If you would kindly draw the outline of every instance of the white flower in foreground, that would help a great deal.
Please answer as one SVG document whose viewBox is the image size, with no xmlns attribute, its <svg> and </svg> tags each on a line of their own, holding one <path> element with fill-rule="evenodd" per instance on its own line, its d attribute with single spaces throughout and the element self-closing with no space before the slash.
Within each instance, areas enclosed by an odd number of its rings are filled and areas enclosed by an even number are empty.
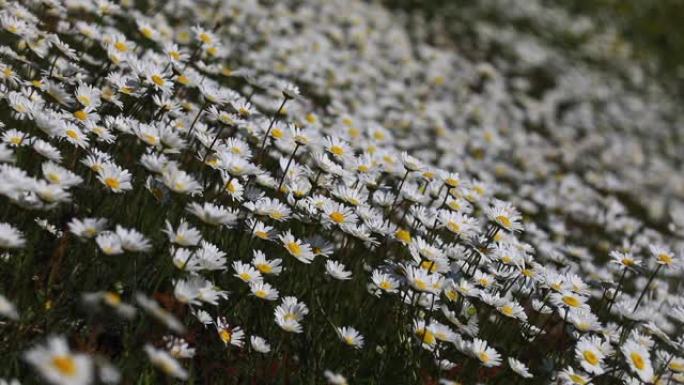
<svg viewBox="0 0 684 385">
<path fill-rule="evenodd" d="M 15 248 L 20 248 L 24 246 L 26 241 L 25 240 L 22 233 L 11 225 L 7 223 L 0 223 L 0 248 L 12 249 Z"/>
<path fill-rule="evenodd" d="M 493 348 L 488 346 L 488 342 L 477 338 L 472 341 L 470 349 L 471 350 L 471 354 L 481 362 L 483 366 L 488 367 L 493 367 L 501 365 L 501 355 Z"/>
<path fill-rule="evenodd" d="M 0 294 L 0 315 L 8 318 L 14 320 L 19 320 L 19 315 L 14 304 L 9 301 L 6 297 Z"/>
<path fill-rule="evenodd" d="M 633 340 L 628 340 L 625 344 L 620 347 L 627 363 L 632 371 L 636 373 L 643 382 L 649 383 L 652 379 L 654 372 L 650 357 L 650 353 L 646 347 Z"/>
<path fill-rule="evenodd" d="M 121 193 L 132 189 L 131 178 L 132 178 L 130 172 L 113 163 L 108 163 L 103 165 L 97 177 L 99 181 L 113 192 L 116 193 Z"/>
<path fill-rule="evenodd" d="M 173 356 L 163 349 L 157 349 L 147 343 L 144 348 L 144 349 L 148 356 L 151 363 L 168 376 L 184 380 L 188 378 L 188 373 Z"/>
<path fill-rule="evenodd" d="M 39 345 L 32 348 L 24 353 L 24 359 L 35 368 L 36 368 L 43 378 L 52 384 L 61 385 L 82 385 L 91 384 L 93 377 L 93 367 L 91 359 L 87 355 L 78 353 L 72 353 L 69 348 L 66 339 L 60 336 L 54 336 L 49 338 L 46 345 Z"/>
</svg>

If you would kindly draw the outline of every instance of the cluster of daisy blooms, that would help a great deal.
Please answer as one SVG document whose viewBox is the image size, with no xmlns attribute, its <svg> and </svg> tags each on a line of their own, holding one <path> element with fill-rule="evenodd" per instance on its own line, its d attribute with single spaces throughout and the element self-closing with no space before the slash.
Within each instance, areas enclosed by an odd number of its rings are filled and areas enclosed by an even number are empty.
<svg viewBox="0 0 684 385">
<path fill-rule="evenodd" d="M 684 383 L 684 303 L 680 289 L 684 229 L 684 176 L 675 174 L 681 159 L 680 119 L 659 85 L 618 46 L 611 32 L 533 0 L 510 13 L 510 0 L 489 0 L 461 8 L 452 18 L 432 23 L 361 1 L 276 1 L 239 0 L 187 1 L 28 0 L 0 2 L 0 275 L 1 384 L 38 383 L 65 385 L 172 382 L 237 383 L 645 384 Z M 575 37 L 579 46 L 572 55 L 513 26 L 530 20 L 535 28 Z M 463 35 L 463 54 L 450 45 L 449 34 Z M 586 64 L 605 60 L 611 73 Z M 497 25 L 482 15 L 500 13 Z M 485 63 L 488 50 L 499 52 Z"/>
</svg>

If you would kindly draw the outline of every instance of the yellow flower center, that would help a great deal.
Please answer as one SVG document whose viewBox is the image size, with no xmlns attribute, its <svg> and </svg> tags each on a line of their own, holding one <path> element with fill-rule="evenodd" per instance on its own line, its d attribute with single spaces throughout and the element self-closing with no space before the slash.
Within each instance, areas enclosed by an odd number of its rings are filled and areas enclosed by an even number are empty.
<svg viewBox="0 0 684 385">
<path fill-rule="evenodd" d="M 155 74 L 151 76 L 151 79 L 154 84 L 160 87 L 164 86 L 165 82 L 166 82 L 164 78 L 161 76 L 157 74 Z"/>
<path fill-rule="evenodd" d="M 487 363 L 488 363 L 490 359 L 489 355 L 485 352 L 481 352 L 478 354 L 479 360 L 486 364 Z"/>
<path fill-rule="evenodd" d="M 66 134 L 69 138 L 74 139 L 78 139 L 78 134 L 75 130 L 71 129 L 67 130 L 66 129 Z"/>
<path fill-rule="evenodd" d="M 260 264 L 257 264 L 256 266 L 259 271 L 263 273 L 269 273 L 272 271 L 272 267 L 268 264 L 264 263 Z"/>
<path fill-rule="evenodd" d="M 52 358 L 52 365 L 61 375 L 73 377 L 76 373 L 76 365 L 74 360 L 71 356 L 65 355 L 57 355 Z"/>
<path fill-rule="evenodd" d="M 47 176 L 46 176 L 49 181 L 55 184 L 59 184 L 61 182 L 61 178 L 58 174 L 54 173 L 48 173 Z"/>
<path fill-rule="evenodd" d="M 91 105 L 91 99 L 86 95 L 79 95 L 78 97 L 77 95 L 77 99 L 82 105 L 86 106 L 86 107 Z"/>
<path fill-rule="evenodd" d="M 10 138 L 10 142 L 15 145 L 17 145 L 21 144 L 22 140 L 22 137 L 18 136 L 14 136 Z"/>
<path fill-rule="evenodd" d="M 141 34 L 146 38 L 148 39 L 152 39 L 153 35 L 153 31 L 149 28 L 148 27 L 144 27 L 140 29 Z"/>
<path fill-rule="evenodd" d="M 297 256 L 301 254 L 302 250 L 301 251 L 301 247 L 298 243 L 294 242 L 289 242 L 286 246 L 287 250 L 293 255 Z"/>
<path fill-rule="evenodd" d="M 276 127 L 277 128 L 273 128 L 271 132 L 271 136 L 276 139 L 280 139 L 282 138 L 284 134 L 282 130 Z"/>
<path fill-rule="evenodd" d="M 452 232 L 455 233 L 459 233 L 461 228 L 459 224 L 454 222 L 450 222 L 447 224 L 447 228 Z"/>
<path fill-rule="evenodd" d="M 88 113 L 83 110 L 79 110 L 73 113 L 74 118 L 75 116 L 78 120 L 82 121 L 85 121 L 88 117 Z"/>
<path fill-rule="evenodd" d="M 120 186 L 120 182 L 117 178 L 111 177 L 107 177 L 109 178 L 105 178 L 105 183 L 109 188 L 114 189 L 118 189 Z"/>
<path fill-rule="evenodd" d="M 104 302 L 111 306 L 116 306 L 120 304 L 121 302 L 121 298 L 117 293 L 111 292 L 105 292 L 103 296 Z"/>
<path fill-rule="evenodd" d="M 119 41 L 114 44 L 114 48 L 120 52 L 127 52 L 128 50 L 128 46 L 123 41 Z"/>
<path fill-rule="evenodd" d="M 585 385 L 588 381 L 583 377 L 579 375 L 575 374 L 571 374 L 569 377 L 572 382 L 573 380 L 573 383 L 581 385 Z"/>
<path fill-rule="evenodd" d="M 246 272 L 242 272 L 244 273 L 240 273 L 239 276 L 242 280 L 247 281 L 251 280 L 251 278 L 252 278 L 250 274 Z"/>
<path fill-rule="evenodd" d="M 338 224 L 340 224 L 344 222 L 345 220 L 345 216 L 341 212 L 335 211 L 336 212 L 332 212 L 329 216 L 332 221 Z"/>
<path fill-rule="evenodd" d="M 226 190 L 231 193 L 231 194 L 236 192 L 237 188 L 235 186 L 231 181 L 226 184 Z"/>
<path fill-rule="evenodd" d="M 504 305 L 501 309 L 501 312 L 505 315 L 509 317 L 513 317 L 513 310 L 512 306 L 508 305 Z"/>
<path fill-rule="evenodd" d="M 436 338 L 434 334 L 429 330 L 424 329 L 420 329 L 416 331 L 416 335 L 421 339 L 423 343 L 430 345 L 434 345 L 436 342 Z"/>
<path fill-rule="evenodd" d="M 182 74 L 176 78 L 177 82 L 183 85 L 186 85 L 190 83 L 190 79 L 186 76 Z"/>
<path fill-rule="evenodd" d="M 203 43 L 208 44 L 212 41 L 212 39 L 210 35 L 204 32 L 203 32 L 198 35 L 199 40 Z"/>
<path fill-rule="evenodd" d="M 269 232 L 263 231 L 255 231 L 255 235 L 260 238 L 265 240 L 269 238 L 268 233 Z"/>
<path fill-rule="evenodd" d="M 344 154 L 344 150 L 341 146 L 335 145 L 334 145 L 330 147 L 329 151 L 333 154 L 337 156 L 341 156 Z"/>
<path fill-rule="evenodd" d="M 388 280 L 383 280 L 379 285 L 380 288 L 384 290 L 388 290 L 391 289 L 392 285 L 391 284 Z"/>
<path fill-rule="evenodd" d="M 683 372 L 684 370 L 684 362 L 676 362 L 674 361 L 670 363 L 669 367 L 672 371 L 677 372 Z"/>
<path fill-rule="evenodd" d="M 255 296 L 259 297 L 257 298 L 262 298 L 262 299 L 267 297 L 268 293 L 266 291 L 262 290 L 258 290 L 255 292 Z"/>
<path fill-rule="evenodd" d="M 7 66 L 2 72 L 4 76 L 8 78 L 8 77 L 12 76 L 13 72 L 11 67 L 9 66 Z"/>
<path fill-rule="evenodd" d="M 415 279 L 414 281 L 414 285 L 420 290 L 424 290 L 428 287 L 427 286 L 426 282 L 421 279 Z"/>
<path fill-rule="evenodd" d="M 227 329 L 223 329 L 219 332 L 219 336 L 222 341 L 224 344 L 228 344 L 231 341 L 232 335 Z"/>
<path fill-rule="evenodd" d="M 598 364 L 599 360 L 598 356 L 593 352 L 589 350 L 587 350 L 583 352 L 583 356 L 586 361 L 593 366 L 595 366 Z"/>
<path fill-rule="evenodd" d="M 667 265 L 671 265 L 673 263 L 673 259 L 671 255 L 664 253 L 657 255 L 657 257 L 658 261 L 663 264 Z"/>
<path fill-rule="evenodd" d="M 568 295 L 562 297 L 562 301 L 567 305 L 574 308 L 582 306 L 581 305 L 581 301 L 575 297 L 573 296 Z"/>
<path fill-rule="evenodd" d="M 317 118 L 315 114 L 311 113 L 308 113 L 305 118 L 308 123 L 313 124 L 317 121 Z"/>
<path fill-rule="evenodd" d="M 411 243 L 411 235 L 409 231 L 404 229 L 400 229 L 395 232 L 395 234 L 396 238 L 405 243 Z"/>
<path fill-rule="evenodd" d="M 645 361 L 643 357 L 638 353 L 633 351 L 630 355 L 631 360 L 635 367 L 639 370 L 643 370 L 645 367 Z"/>
<path fill-rule="evenodd" d="M 495 218 L 497 222 L 506 228 L 510 228 L 512 226 L 512 222 L 511 221 L 507 216 L 503 215 L 500 215 Z"/>
</svg>

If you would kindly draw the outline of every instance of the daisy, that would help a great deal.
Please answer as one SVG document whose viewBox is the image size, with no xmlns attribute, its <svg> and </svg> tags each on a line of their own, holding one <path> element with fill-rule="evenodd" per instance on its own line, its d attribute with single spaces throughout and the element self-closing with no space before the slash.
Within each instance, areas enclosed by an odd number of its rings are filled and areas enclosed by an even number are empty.
<svg viewBox="0 0 684 385">
<path fill-rule="evenodd" d="M 588 300 L 584 297 L 576 294 L 570 291 L 564 291 L 560 293 L 553 293 L 549 296 L 551 302 L 557 307 L 566 307 L 570 309 L 589 309 L 589 305 L 585 303 Z"/>
<path fill-rule="evenodd" d="M 512 370 L 517 374 L 523 378 L 532 378 L 533 376 L 529 371 L 528 367 L 525 364 L 518 360 L 510 356 L 507 360 L 511 369 Z"/>
<path fill-rule="evenodd" d="M 53 184 L 59 185 L 65 188 L 68 188 L 79 184 L 83 182 L 83 179 L 79 176 L 68 170 L 50 161 L 49 161 L 42 164 L 41 169 L 42 167 L 43 174 L 46 180 Z"/>
<path fill-rule="evenodd" d="M 122 248 L 127 251 L 134 252 L 146 252 L 150 250 L 152 246 L 149 240 L 145 238 L 143 234 L 134 229 L 127 229 L 117 225 L 116 229 L 115 231 L 120 240 Z"/>
<path fill-rule="evenodd" d="M 253 258 L 251 262 L 262 274 L 278 276 L 282 271 L 282 265 L 281 267 L 282 260 L 280 259 L 267 260 L 265 255 L 262 251 L 258 250 L 254 250 L 253 254 L 254 254 Z"/>
<path fill-rule="evenodd" d="M 309 314 L 309 309 L 303 302 L 299 302 L 296 297 L 284 297 L 281 304 L 277 306 L 274 312 L 275 316 L 275 320 L 279 327 L 286 331 L 296 333 L 301 333 L 302 331 L 301 322 L 305 315 Z"/>
<path fill-rule="evenodd" d="M 472 341 L 470 349 L 472 355 L 476 358 L 481 362 L 483 366 L 488 367 L 493 367 L 501 365 L 501 355 L 493 348 L 488 346 L 487 342 L 483 340 L 477 338 Z"/>
<path fill-rule="evenodd" d="M 253 295 L 257 297 L 268 301 L 272 301 L 277 300 L 279 295 L 278 290 L 272 287 L 271 285 L 260 280 L 251 280 L 250 283 L 250 290 Z"/>
<path fill-rule="evenodd" d="M 188 378 L 188 373 L 173 356 L 163 349 L 157 349 L 147 343 L 144 348 L 144 349 L 150 360 L 150 362 L 168 376 L 184 380 Z"/>
<path fill-rule="evenodd" d="M 497 199 L 493 199 L 492 204 L 485 208 L 485 213 L 490 220 L 494 222 L 503 229 L 514 232 L 522 231 L 523 227 L 520 222 L 522 218 L 516 208 L 509 203 Z"/>
<path fill-rule="evenodd" d="M 601 375 L 604 371 L 602 366 L 605 355 L 590 339 L 582 337 L 575 347 L 575 355 L 582 368 L 589 373 L 596 375 Z"/>
<path fill-rule="evenodd" d="M 361 349 L 364 344 L 364 337 L 355 329 L 351 327 L 337 327 L 336 330 L 341 340 L 346 344 L 357 349 Z"/>
<path fill-rule="evenodd" d="M 668 267 L 672 267 L 677 265 L 677 260 L 674 253 L 671 252 L 667 247 L 659 245 L 649 245 L 649 249 L 651 253 L 656 259 L 656 263 L 662 266 Z"/>
<path fill-rule="evenodd" d="M 571 367 L 567 367 L 560 372 L 560 378 L 563 382 L 563 384 L 574 385 L 585 385 L 589 383 L 590 379 L 587 375 L 581 372 L 575 370 Z"/>
<path fill-rule="evenodd" d="M 315 256 L 312 251 L 310 245 L 304 243 L 300 240 L 297 239 L 288 231 L 278 236 L 281 242 L 282 242 L 283 246 L 288 252 L 291 255 L 297 259 L 301 262 L 306 264 L 310 264 L 313 260 Z"/>
<path fill-rule="evenodd" d="M 192 196 L 197 195 L 201 195 L 203 189 L 201 185 L 189 174 L 181 170 L 174 166 L 170 166 L 162 171 L 162 182 L 171 190 L 177 193 L 190 195 Z"/>
<path fill-rule="evenodd" d="M 107 224 L 107 220 L 103 218 L 85 218 L 83 219 L 73 218 L 68 225 L 70 231 L 77 236 L 85 239 L 92 238 L 96 236 L 104 230 Z"/>
<path fill-rule="evenodd" d="M 252 348 L 253 349 L 258 352 L 264 354 L 268 353 L 272 350 L 270 346 L 264 338 L 257 336 L 251 336 L 250 339 L 250 344 Z"/>
<path fill-rule="evenodd" d="M 372 273 L 371 279 L 374 285 L 378 288 L 386 292 L 390 293 L 394 293 L 398 291 L 399 281 L 394 278 L 388 274 L 382 272 L 378 270 L 374 270 Z"/>
<path fill-rule="evenodd" d="M 323 214 L 322 219 L 323 223 L 327 224 L 343 226 L 342 225 L 356 224 L 357 217 L 354 213 L 352 209 L 347 207 L 342 204 L 331 201 L 327 201 L 323 206 Z"/>
<path fill-rule="evenodd" d="M 133 187 L 131 181 L 132 177 L 130 172 L 113 163 L 105 163 L 98 173 L 97 179 L 114 193 L 120 193 L 131 190 Z"/>
<path fill-rule="evenodd" d="M 224 317 L 218 317 L 215 324 L 216 329 L 220 339 L 224 344 L 225 346 L 232 345 L 241 348 L 244 344 L 244 338 L 245 334 L 243 330 L 239 327 L 230 327 L 227 321 Z"/>
<path fill-rule="evenodd" d="M 109 232 L 105 232 L 98 235 L 95 240 L 101 251 L 107 255 L 115 255 L 123 253 L 123 249 L 121 240 L 115 233 Z"/>
<path fill-rule="evenodd" d="M 14 304 L 9 301 L 4 295 L 0 294 L 0 315 L 13 320 L 19 320 L 19 314 Z"/>
<path fill-rule="evenodd" d="M 7 223 L 0 222 L 0 248 L 8 249 L 12 249 L 21 248 L 25 246 L 26 241 L 22 233 L 11 225 Z"/>
<path fill-rule="evenodd" d="M 427 350 L 432 351 L 437 344 L 437 339 L 435 335 L 436 331 L 432 325 L 426 325 L 425 320 L 414 320 L 413 325 L 413 329 L 414 335 L 420 342 L 422 347 Z"/>
<path fill-rule="evenodd" d="M 225 209 L 224 207 L 212 204 L 213 203 L 206 202 L 202 205 L 195 202 L 191 202 L 186 209 L 188 211 L 196 216 L 205 223 L 216 226 L 220 225 L 228 227 L 232 227 L 237 221 L 237 215 L 231 210 Z"/>
<path fill-rule="evenodd" d="M 187 223 L 183 217 L 175 231 L 168 220 L 165 221 L 165 229 L 161 229 L 168 237 L 170 242 L 183 246 L 197 246 L 202 239 L 201 232 Z"/>
<path fill-rule="evenodd" d="M 650 357 L 650 353 L 646 347 L 631 339 L 621 345 L 620 349 L 624 356 L 626 362 L 629 366 L 631 370 L 637 374 L 641 381 L 648 383 L 652 380 L 654 373 Z"/>
<path fill-rule="evenodd" d="M 351 279 L 352 272 L 346 271 L 345 268 L 346 268 L 342 263 L 331 260 L 327 260 L 325 266 L 327 274 L 336 279 L 341 280 L 347 280 Z"/>
<path fill-rule="evenodd" d="M 93 377 L 93 367 L 91 359 L 87 355 L 71 352 L 65 338 L 60 336 L 53 336 L 48 338 L 46 345 L 39 345 L 30 349 L 23 354 L 24 359 L 36 369 L 46 381 L 58 385 L 82 385 L 91 384 Z"/>
<path fill-rule="evenodd" d="M 262 277 L 260 272 L 256 269 L 250 265 L 239 261 L 235 261 L 232 266 L 235 271 L 234 276 L 247 283 L 262 281 Z"/>
</svg>

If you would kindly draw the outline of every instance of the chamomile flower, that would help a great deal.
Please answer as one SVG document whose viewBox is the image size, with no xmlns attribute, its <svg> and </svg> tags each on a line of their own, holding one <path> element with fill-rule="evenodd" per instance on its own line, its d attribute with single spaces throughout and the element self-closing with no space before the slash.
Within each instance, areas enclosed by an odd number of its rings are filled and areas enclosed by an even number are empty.
<svg viewBox="0 0 684 385">
<path fill-rule="evenodd" d="M 151 363 L 166 375 L 172 377 L 184 380 L 188 378 L 188 373 L 173 356 L 163 349 L 157 349 L 147 343 L 144 348 L 144 349 Z"/>
<path fill-rule="evenodd" d="M 493 367 L 501 365 L 501 356 L 494 348 L 490 347 L 486 341 L 477 338 L 472 341 L 470 347 L 470 351 L 473 356 L 478 359 L 483 366 L 488 367 Z"/>
<path fill-rule="evenodd" d="M 523 225 L 520 223 L 521 217 L 517 209 L 510 204 L 510 203 L 494 199 L 491 205 L 485 208 L 485 213 L 489 219 L 505 230 L 515 232 L 522 231 Z"/>
<path fill-rule="evenodd" d="M 8 249 L 12 249 L 21 248 L 25 246 L 26 241 L 22 233 L 11 225 L 7 223 L 0 223 L 0 248 Z"/>
<path fill-rule="evenodd" d="M 525 364 L 518 360 L 512 357 L 508 357 L 508 359 L 507 360 L 512 371 L 513 371 L 517 374 L 523 378 L 532 378 L 533 376 L 529 371 L 528 367 Z"/>
<path fill-rule="evenodd" d="M 250 290 L 253 295 L 258 298 L 269 301 L 274 301 L 278 299 L 279 295 L 278 290 L 271 286 L 271 285 L 260 280 L 251 280 L 250 283 Z"/>
<path fill-rule="evenodd" d="M 304 243 L 300 240 L 297 239 L 288 231 L 278 236 L 283 246 L 289 254 L 297 259 L 301 262 L 307 264 L 311 263 L 315 256 L 312 251 L 310 245 Z"/>
<path fill-rule="evenodd" d="M 265 354 L 269 353 L 271 351 L 271 347 L 264 338 L 257 336 L 251 336 L 250 339 L 250 344 L 253 350 L 254 350 L 260 353 Z"/>
<path fill-rule="evenodd" d="M 98 173 L 97 179 L 110 190 L 115 193 L 122 193 L 131 190 L 133 187 L 131 181 L 132 181 L 132 177 L 129 171 L 113 163 L 105 163 L 101 168 Z"/>
<path fill-rule="evenodd" d="M 232 345 L 241 348 L 244 344 L 244 338 L 245 334 L 243 330 L 239 327 L 231 327 L 228 323 L 225 317 L 219 317 L 216 321 L 215 325 L 219 338 L 224 344 L 225 346 Z"/>
<path fill-rule="evenodd" d="M 253 258 L 251 262 L 262 274 L 269 275 L 273 275 L 277 276 L 282 272 L 281 259 L 276 259 L 268 260 L 263 252 L 259 250 L 254 250 L 254 254 Z"/>
<path fill-rule="evenodd" d="M 72 353 L 65 338 L 60 336 L 53 336 L 48 338 L 46 345 L 37 345 L 25 352 L 23 356 L 26 361 L 35 368 L 46 381 L 56 385 L 86 385 L 91 383 L 93 378 L 93 367 L 92 360 L 87 355 L 79 353 Z"/>
<path fill-rule="evenodd" d="M 620 349 L 627 364 L 633 372 L 637 374 L 641 381 L 648 383 L 652 380 L 654 372 L 649 351 L 645 346 L 639 344 L 633 340 L 630 339 L 621 346 Z"/>
<path fill-rule="evenodd" d="M 337 327 L 336 330 L 341 340 L 346 344 L 356 349 L 361 349 L 364 344 L 364 338 L 357 330 L 352 327 Z"/>
<path fill-rule="evenodd" d="M 325 268 L 328 275 L 336 279 L 341 280 L 347 280 L 351 279 L 352 272 L 345 270 L 347 268 L 341 263 L 330 259 L 326 261 Z"/>
</svg>

